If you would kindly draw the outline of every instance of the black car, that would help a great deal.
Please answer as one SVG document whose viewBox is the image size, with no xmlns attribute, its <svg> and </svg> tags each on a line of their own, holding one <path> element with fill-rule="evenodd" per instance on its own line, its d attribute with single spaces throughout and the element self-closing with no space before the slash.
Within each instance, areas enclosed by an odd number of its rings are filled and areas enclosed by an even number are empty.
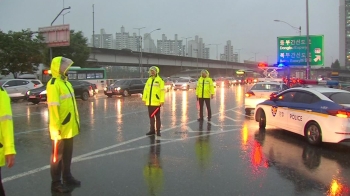
<svg viewBox="0 0 350 196">
<path fill-rule="evenodd" d="M 76 98 L 80 98 L 85 101 L 91 96 L 94 96 L 95 93 L 94 88 L 94 84 L 84 81 L 76 81 L 72 80 L 74 81 L 68 81 L 71 83 L 74 90 L 74 93 Z M 41 101 L 45 101 L 47 98 L 46 85 L 41 87 L 27 91 L 26 95 L 27 99 L 27 101 L 34 103 L 32 104 L 37 104 Z"/>
<path fill-rule="evenodd" d="M 125 96 L 123 97 L 129 96 L 132 94 L 143 93 L 143 90 L 145 86 L 145 83 L 140 79 L 119 79 L 114 83 L 104 89 L 104 94 L 108 96 L 108 97 L 112 97 L 114 95 L 120 95 Z"/>
</svg>

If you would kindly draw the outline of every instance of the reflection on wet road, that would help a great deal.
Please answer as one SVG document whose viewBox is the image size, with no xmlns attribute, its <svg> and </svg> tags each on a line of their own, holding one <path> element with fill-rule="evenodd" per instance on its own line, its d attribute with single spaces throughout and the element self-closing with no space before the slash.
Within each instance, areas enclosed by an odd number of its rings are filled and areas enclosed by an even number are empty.
<svg viewBox="0 0 350 196">
<path fill-rule="evenodd" d="M 348 195 L 350 184 L 350 147 L 343 145 L 332 145 L 326 144 L 316 147 L 307 144 L 303 137 L 270 127 L 265 130 L 259 130 L 258 125 L 253 119 L 244 115 L 244 94 L 247 86 L 237 86 L 230 88 L 217 88 L 215 98 L 211 100 L 212 110 L 212 121 L 197 122 L 198 112 L 194 90 L 166 92 L 165 105 L 161 108 L 162 128 L 162 137 L 149 137 L 144 135 L 149 130 L 148 110 L 142 103 L 140 95 L 107 98 L 103 94 L 86 101 L 77 100 L 81 121 L 80 135 L 75 138 L 72 171 L 74 176 L 82 181 L 82 186 L 72 191 L 69 195 Z M 33 105 L 22 102 L 13 104 L 17 155 L 15 168 L 3 170 L 3 181 L 7 195 L 51 195 L 49 170 L 50 142 L 47 128 L 49 119 L 46 104 Z"/>
</svg>

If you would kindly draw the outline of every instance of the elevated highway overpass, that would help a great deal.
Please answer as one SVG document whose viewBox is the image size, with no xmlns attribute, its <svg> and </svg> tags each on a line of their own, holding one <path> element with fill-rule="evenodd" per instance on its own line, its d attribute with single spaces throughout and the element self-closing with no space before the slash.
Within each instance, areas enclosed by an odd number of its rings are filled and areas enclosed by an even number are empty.
<svg viewBox="0 0 350 196">
<path fill-rule="evenodd" d="M 154 65 L 158 66 L 161 70 L 163 76 L 168 76 L 173 75 L 185 70 L 195 70 L 208 69 L 211 74 L 218 75 L 231 75 L 237 70 L 246 70 L 259 71 L 256 64 L 248 64 L 207 59 L 169 55 L 142 52 L 142 67 L 150 67 Z M 90 56 L 88 60 L 89 64 L 94 64 L 100 66 L 123 66 L 140 67 L 140 52 L 128 50 L 119 50 L 99 48 L 91 48 Z"/>
<path fill-rule="evenodd" d="M 169 76 L 178 74 L 184 71 L 191 75 L 197 75 L 201 69 L 207 69 L 214 76 L 231 76 L 235 75 L 236 70 L 250 70 L 255 72 L 262 73 L 262 70 L 258 68 L 257 64 L 253 64 L 232 62 L 228 62 L 219 60 L 205 59 L 189 57 L 152 53 L 142 52 L 142 68 L 147 68 L 156 65 L 161 69 L 162 76 Z M 113 66 L 140 67 L 140 52 L 128 50 L 121 50 L 97 48 L 90 47 L 91 51 L 88 61 L 89 64 L 93 66 Z M 311 74 L 312 78 L 316 78 L 320 75 L 327 75 L 332 69 L 317 69 L 321 67 L 312 67 Z M 306 67 L 291 67 L 291 76 L 304 78 Z M 339 70 L 340 74 L 350 75 L 350 71 L 346 70 Z"/>
</svg>

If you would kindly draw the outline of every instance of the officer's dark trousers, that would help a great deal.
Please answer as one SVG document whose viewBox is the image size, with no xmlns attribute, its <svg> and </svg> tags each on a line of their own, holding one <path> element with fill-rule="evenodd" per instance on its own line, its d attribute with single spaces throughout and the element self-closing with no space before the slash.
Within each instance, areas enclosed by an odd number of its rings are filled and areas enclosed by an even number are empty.
<svg viewBox="0 0 350 196">
<path fill-rule="evenodd" d="M 160 108 L 153 117 L 151 117 L 152 113 L 158 108 L 161 106 L 148 106 L 148 110 L 150 121 L 150 130 L 151 132 L 160 131 L 161 124 L 160 115 Z M 156 128 L 155 126 L 156 123 Z"/>
<path fill-rule="evenodd" d="M 0 169 L 0 196 L 5 196 L 5 192 L 3 187 L 1 173 L 1 166 Z"/>
<path fill-rule="evenodd" d="M 209 120 L 211 117 L 211 109 L 210 102 L 210 98 L 199 98 L 200 113 L 199 115 L 202 120 L 203 118 L 203 108 L 204 102 L 205 102 L 207 110 L 208 118 Z"/>
<path fill-rule="evenodd" d="M 69 138 L 71 139 L 66 139 L 58 140 L 57 143 L 57 155 L 56 162 L 53 162 L 54 152 L 54 141 L 52 141 L 52 145 L 51 162 L 50 164 L 51 168 L 51 175 L 52 181 L 54 184 L 56 182 L 60 182 L 61 178 L 66 179 L 72 177 L 72 175 L 70 169 L 72 157 L 73 147 L 73 138 Z"/>
</svg>

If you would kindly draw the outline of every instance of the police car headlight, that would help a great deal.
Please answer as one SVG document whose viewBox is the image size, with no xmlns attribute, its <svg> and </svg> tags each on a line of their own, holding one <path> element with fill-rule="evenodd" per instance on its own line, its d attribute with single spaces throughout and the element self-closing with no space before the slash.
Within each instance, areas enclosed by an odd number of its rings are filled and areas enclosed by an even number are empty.
<svg viewBox="0 0 350 196">
<path fill-rule="evenodd" d="M 47 94 L 47 91 L 45 90 L 41 92 L 40 95 L 45 94 Z"/>
<path fill-rule="evenodd" d="M 29 95 L 30 93 L 30 91 L 26 91 L 28 92 L 25 94 Z"/>
<path fill-rule="evenodd" d="M 105 86 L 104 91 L 107 91 L 107 87 L 106 88 Z"/>
<path fill-rule="evenodd" d="M 118 88 L 116 88 L 114 89 L 118 91 L 122 89 L 120 87 L 116 87 Z"/>
</svg>

